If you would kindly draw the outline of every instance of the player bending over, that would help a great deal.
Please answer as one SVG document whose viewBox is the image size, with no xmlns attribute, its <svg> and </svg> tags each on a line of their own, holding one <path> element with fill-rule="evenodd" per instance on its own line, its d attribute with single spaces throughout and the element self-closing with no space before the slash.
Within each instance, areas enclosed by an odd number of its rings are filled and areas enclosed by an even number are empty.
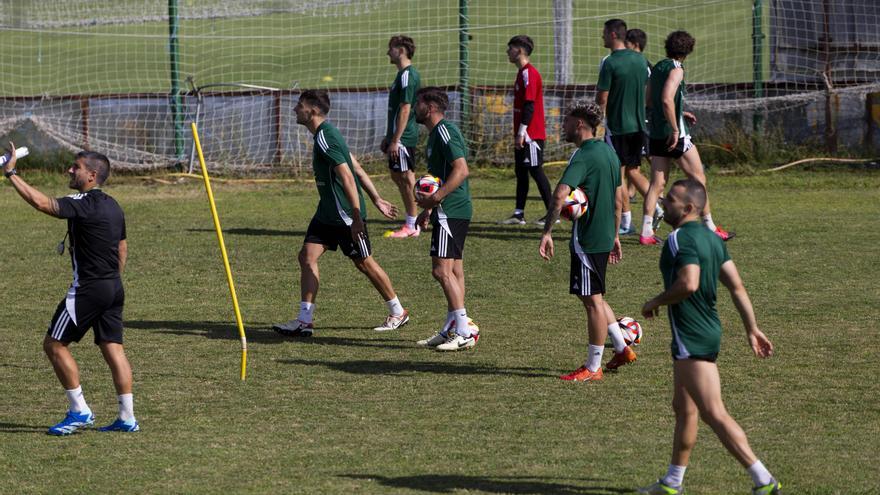
<svg viewBox="0 0 880 495">
<path fill-rule="evenodd" d="M 432 264 L 432 275 L 439 282 L 447 301 L 447 313 L 445 321 L 439 332 L 429 338 L 418 341 L 418 345 L 442 351 L 455 351 L 474 347 L 479 339 L 479 329 L 468 316 L 465 306 L 465 281 L 463 267 L 463 250 L 472 213 L 472 205 L 469 187 L 466 143 L 459 129 L 445 118 L 445 112 L 448 106 L 448 97 L 445 91 L 436 87 L 425 87 L 418 92 L 415 111 L 417 121 L 428 129 L 429 133 L 426 149 L 428 172 L 441 180 L 441 186 L 432 196 L 417 195 L 417 203 L 425 210 L 419 215 L 418 223 L 425 228 L 430 218 L 432 229 L 430 253 Z"/>
<path fill-rule="evenodd" d="M 693 179 L 684 179 L 674 183 L 664 200 L 665 219 L 674 229 L 663 246 L 660 265 L 665 291 L 643 304 L 642 315 L 650 319 L 658 314 L 660 306 L 666 305 L 672 331 L 673 383 L 673 409 L 676 417 L 671 461 L 666 475 L 653 485 L 640 489 L 640 493 L 655 495 L 674 495 L 682 493 L 683 477 L 696 441 L 700 417 L 709 425 L 729 452 L 747 469 L 755 485 L 751 493 L 758 495 L 779 494 L 781 486 L 752 452 L 744 431 L 728 413 L 722 400 L 719 374 L 716 362 L 720 347 L 722 329 L 716 308 L 717 284 L 719 279 L 729 291 L 745 327 L 748 341 L 755 355 L 762 358 L 772 356 L 774 346 L 758 327 L 751 302 L 736 268 L 720 238 L 702 226 L 700 217 L 707 200 L 705 186 Z"/>
<path fill-rule="evenodd" d="M 620 328 L 612 310 L 604 298 L 606 268 L 608 263 L 617 264 L 622 256 L 618 234 L 621 206 L 619 195 L 622 191 L 620 176 L 620 163 L 612 148 L 599 139 L 595 139 L 596 128 L 602 121 L 602 109 L 594 102 L 579 102 L 569 109 L 563 121 L 564 140 L 577 146 L 555 190 L 539 248 L 540 255 L 548 261 L 554 254 L 554 245 L 551 232 L 565 199 L 574 188 L 582 188 L 586 193 L 589 203 L 588 211 L 573 223 L 570 245 L 571 262 L 569 292 L 579 297 L 586 311 L 589 340 L 589 351 L 585 364 L 573 372 L 559 378 L 571 381 L 597 381 L 603 378 L 601 364 L 606 338 L 610 336 L 616 353 L 606 366 L 609 371 L 636 360 L 636 354 L 624 341 Z"/>
<path fill-rule="evenodd" d="M 274 325 L 272 329 L 283 335 L 293 337 L 308 337 L 313 335 L 315 302 L 319 286 L 318 260 L 328 250 L 334 251 L 340 246 L 345 255 L 351 258 L 356 268 L 366 275 L 386 303 L 389 313 L 384 323 L 373 329 L 377 331 L 395 330 L 409 321 L 409 312 L 403 308 L 386 273 L 373 257 L 366 227 L 365 204 L 351 153 L 339 131 L 326 120 L 330 107 L 330 100 L 326 91 L 308 90 L 302 93 L 294 110 L 298 124 L 305 126 L 314 135 L 313 170 L 319 194 L 318 207 L 309 225 L 298 259 L 301 270 L 301 302 L 298 316 L 288 322 Z"/>
<path fill-rule="evenodd" d="M 73 281 L 65 296 L 58 305 L 43 342 L 43 347 L 67 396 L 69 407 L 66 418 L 46 431 L 52 435 L 69 435 L 94 423 L 95 417 L 85 400 L 81 385 L 78 366 L 68 346 L 73 342 L 78 342 L 91 327 L 94 332 L 94 339 L 110 369 L 118 399 L 119 413 L 115 421 L 99 429 L 99 431 L 139 432 L 139 424 L 133 415 L 132 372 L 123 347 L 123 309 L 125 297 L 121 277 L 127 258 L 126 226 L 123 211 L 117 201 L 100 189 L 111 173 L 109 159 L 100 153 L 84 151 L 77 154 L 74 162 L 67 171 L 70 178 L 69 187 L 79 192 L 66 197 L 52 199 L 26 183 L 17 173 L 14 151 L 4 170 L 4 174 L 21 197 L 34 208 L 53 217 L 67 219 L 67 234 L 73 273 Z M 63 240 L 59 247 L 59 253 L 64 252 Z M 10 149 L 16 150 L 11 142 Z"/>
<path fill-rule="evenodd" d="M 643 224 L 639 242 L 644 245 L 658 245 L 662 242 L 654 233 L 654 215 L 651 209 L 665 187 L 671 161 L 676 160 L 687 177 L 706 185 L 706 179 L 703 165 L 696 147 L 691 141 L 686 122 L 695 123 L 696 119 L 691 113 L 683 111 L 685 88 L 683 61 L 693 51 L 695 39 L 685 31 L 675 31 L 668 36 L 665 42 L 666 58 L 655 65 L 652 71 L 647 91 L 647 99 L 650 109 L 651 121 L 649 139 L 649 152 L 652 170 L 651 182 L 643 207 Z M 701 217 L 704 225 L 725 241 L 734 237 L 735 233 L 728 233 L 713 222 L 708 199 Z"/>
</svg>

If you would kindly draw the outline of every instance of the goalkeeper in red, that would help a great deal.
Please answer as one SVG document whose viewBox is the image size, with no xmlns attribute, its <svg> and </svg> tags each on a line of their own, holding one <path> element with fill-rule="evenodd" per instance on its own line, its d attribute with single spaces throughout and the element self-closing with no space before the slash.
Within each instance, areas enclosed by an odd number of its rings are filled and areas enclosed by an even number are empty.
<svg viewBox="0 0 880 495">
<path fill-rule="evenodd" d="M 642 313 L 647 319 L 657 316 L 660 306 L 666 305 L 672 333 L 671 349 L 673 360 L 673 409 L 676 417 L 671 461 L 666 475 L 654 484 L 638 491 L 644 495 L 675 495 L 683 493 L 682 482 L 697 436 L 699 419 L 703 419 L 712 429 L 726 448 L 749 473 L 755 485 L 752 491 L 754 495 L 781 494 L 781 485 L 753 453 L 743 430 L 727 412 L 722 400 L 719 373 L 716 362 L 720 349 L 722 329 L 716 308 L 717 286 L 719 279 L 729 291 L 746 330 L 746 337 L 755 355 L 764 358 L 773 355 L 773 345 L 758 327 L 750 299 L 723 241 L 701 223 L 701 215 L 707 200 L 705 187 L 693 178 L 675 182 L 664 199 L 665 221 L 675 229 L 669 236 L 662 249 L 660 265 L 665 291 L 643 304 Z"/>
</svg>

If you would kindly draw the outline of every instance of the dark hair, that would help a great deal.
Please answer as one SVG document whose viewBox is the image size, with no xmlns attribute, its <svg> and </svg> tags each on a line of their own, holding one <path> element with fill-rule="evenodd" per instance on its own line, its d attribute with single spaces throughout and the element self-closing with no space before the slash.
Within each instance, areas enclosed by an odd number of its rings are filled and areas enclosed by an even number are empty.
<svg viewBox="0 0 880 495">
<path fill-rule="evenodd" d="M 681 179 L 673 183 L 672 187 L 682 186 L 685 190 L 685 195 L 684 199 L 695 206 L 698 212 L 701 213 L 705 207 L 707 200 L 707 194 L 705 186 L 696 180 L 688 178 L 689 179 Z"/>
<path fill-rule="evenodd" d="M 640 51 L 644 51 L 647 44 L 647 36 L 645 32 L 638 28 L 634 28 L 627 31 L 625 40 L 633 44 L 638 46 Z"/>
<path fill-rule="evenodd" d="M 413 39 L 407 36 L 403 35 L 397 35 L 392 37 L 391 38 L 388 44 L 389 48 L 396 48 L 403 47 L 406 51 L 407 57 L 411 59 L 414 55 L 415 51 L 415 44 Z"/>
<path fill-rule="evenodd" d="M 327 115 L 330 109 L 330 101 L 328 91 L 320 90 L 305 90 L 300 95 L 299 100 L 319 109 L 323 115 Z"/>
<path fill-rule="evenodd" d="M 508 43 L 508 46 L 513 46 L 521 48 L 525 50 L 527 56 L 531 54 L 534 48 L 534 42 L 529 36 L 525 35 L 517 35 L 512 37 Z"/>
<path fill-rule="evenodd" d="M 572 104 L 567 110 L 566 115 L 583 120 L 590 127 L 595 130 L 602 121 L 602 111 L 600 106 L 593 101 L 587 100 L 581 100 Z"/>
<path fill-rule="evenodd" d="M 685 31 L 674 31 L 666 38 L 665 43 L 666 57 L 673 59 L 682 59 L 689 55 L 694 50 L 695 40 L 690 34 Z"/>
<path fill-rule="evenodd" d="M 418 101 L 422 101 L 426 103 L 432 103 L 436 105 L 441 113 L 445 113 L 449 102 L 447 93 L 442 88 L 436 87 L 424 87 L 419 89 L 416 96 Z"/>
<path fill-rule="evenodd" d="M 81 151 L 75 155 L 75 160 L 79 160 L 82 159 L 86 169 L 96 173 L 96 181 L 98 185 L 102 185 L 110 176 L 110 161 L 106 156 L 100 153 L 91 151 Z"/>
<path fill-rule="evenodd" d="M 606 32 L 614 33 L 619 40 L 623 42 L 626 37 L 627 31 L 627 27 L 626 22 L 620 19 L 610 19 L 604 23 L 604 28 Z"/>
</svg>

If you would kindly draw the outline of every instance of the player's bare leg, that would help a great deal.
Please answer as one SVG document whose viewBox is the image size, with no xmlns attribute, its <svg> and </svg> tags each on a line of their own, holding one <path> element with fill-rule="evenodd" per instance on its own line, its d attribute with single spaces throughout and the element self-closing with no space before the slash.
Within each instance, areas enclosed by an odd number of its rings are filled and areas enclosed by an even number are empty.
<svg viewBox="0 0 880 495">
<path fill-rule="evenodd" d="M 414 190 L 416 179 L 412 170 L 409 170 L 401 172 L 392 170 L 391 175 L 392 179 L 397 186 L 400 192 L 407 218 L 403 227 L 395 231 L 391 231 L 390 237 L 400 238 L 413 237 L 419 234 L 417 228 L 414 224 L 414 221 L 418 214 L 418 208 L 416 203 Z"/>
<path fill-rule="evenodd" d="M 683 384 L 677 366 L 674 373 L 674 387 L 672 407 L 675 414 L 675 425 L 671 464 L 678 466 L 687 466 L 697 438 L 698 430 L 699 410 Z"/>
<path fill-rule="evenodd" d="M 678 160 L 678 164 L 682 171 L 687 177 L 697 181 L 707 188 L 707 193 L 706 204 L 703 210 L 704 215 L 710 214 L 710 205 L 704 168 L 702 163 L 696 146 L 692 146 L 689 150 L 682 155 Z"/>
<path fill-rule="evenodd" d="M 458 260 L 435 257 L 432 257 L 432 276 L 439 282 L 447 300 L 447 307 L 448 311 L 464 307 L 464 296 L 463 271 L 460 279 L 456 274 L 455 265 Z"/>
<path fill-rule="evenodd" d="M 627 182 L 633 186 L 639 194 L 645 197 L 647 194 L 650 183 L 648 179 L 643 175 L 638 167 L 626 167 L 626 174 Z"/>
<path fill-rule="evenodd" d="M 80 386 L 80 378 L 77 364 L 68 347 L 69 343 L 59 341 L 54 339 L 48 335 L 45 335 L 43 343 L 43 349 L 52 365 L 53 369 L 61 384 L 67 390 L 71 390 Z"/>
<path fill-rule="evenodd" d="M 99 347 L 103 356 L 110 369 L 116 391 L 118 395 L 132 393 L 132 373 L 130 364 L 124 351 L 123 345 L 115 342 L 100 342 Z"/>
<path fill-rule="evenodd" d="M 389 277 L 382 267 L 378 264 L 372 256 L 365 258 L 357 258 L 352 260 L 358 270 L 365 274 L 372 284 L 383 298 L 384 302 L 397 297 Z"/>
<path fill-rule="evenodd" d="M 643 222 L 641 234 L 639 240 L 642 245 L 659 244 L 659 239 L 654 235 L 653 218 L 655 206 L 659 197 L 665 188 L 668 176 L 669 167 L 671 160 L 665 157 L 651 156 L 651 181 L 645 199 L 643 206 Z"/>
<path fill-rule="evenodd" d="M 311 243 L 304 243 L 298 255 L 298 260 L 301 271 L 301 301 L 314 303 L 319 287 L 319 274 L 318 261 L 321 256 L 326 252 L 327 248 L 321 244 Z"/>
</svg>

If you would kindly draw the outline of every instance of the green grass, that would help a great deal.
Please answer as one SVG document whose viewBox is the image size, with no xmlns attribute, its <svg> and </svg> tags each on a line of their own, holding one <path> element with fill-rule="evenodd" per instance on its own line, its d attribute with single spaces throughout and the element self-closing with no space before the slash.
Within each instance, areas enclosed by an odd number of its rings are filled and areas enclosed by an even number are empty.
<svg viewBox="0 0 880 495">
<path fill-rule="evenodd" d="M 395 74 L 385 55 L 389 36 L 403 32 L 414 36 L 418 47 L 414 62 L 422 73 L 424 84 L 443 85 L 459 83 L 458 0 L 403 0 L 373 7 L 356 15 L 320 15 L 282 14 L 206 20 L 185 19 L 189 6 L 182 3 L 180 31 L 181 77 L 195 76 L 196 83 L 241 82 L 288 88 L 294 80 L 302 87 L 387 87 Z M 137 22 L 128 24 L 33 30 L 0 30 L 0 43 L 12 49 L 7 63 L 11 72 L 0 84 L 0 96 L 151 92 L 169 91 L 168 25 L 164 22 Z M 600 38 L 603 22 L 610 17 L 623 17 L 631 27 L 643 28 L 649 35 L 647 57 L 654 62 L 664 56 L 662 41 L 671 30 L 688 29 L 699 42 L 689 61 L 688 82 L 747 82 L 752 80 L 751 43 L 752 1 L 673 1 L 642 0 L 623 3 L 607 1 L 574 1 L 574 84 L 595 84 L 599 62 L 607 52 Z M 470 83 L 477 85 L 511 84 L 513 70 L 505 57 L 506 42 L 514 34 L 528 33 L 538 45 L 532 59 L 545 75 L 545 83 L 553 83 L 553 11 L 548 2 L 519 0 L 477 0 L 470 2 Z M 101 8 L 94 6 L 94 12 L 81 13 L 87 20 L 102 18 Z M 131 2 L 131 17 L 138 15 L 141 2 Z"/>
<path fill-rule="evenodd" d="M 69 280 L 69 260 L 53 253 L 65 225 L 33 211 L 6 185 L 2 186 L 3 348 L 0 364 L 0 485 L 6 493 L 545 493 L 619 494 L 654 480 L 666 470 L 671 439 L 669 331 L 665 319 L 643 323 L 647 333 L 636 364 L 594 385 L 564 383 L 555 378 L 580 364 L 586 343 L 583 310 L 566 289 L 568 266 L 564 228 L 558 229 L 559 257 L 548 264 L 537 257 L 538 227 L 512 228 L 494 224 L 512 208 L 513 178 L 496 172 L 472 178 L 476 214 L 466 248 L 467 306 L 483 332 L 476 350 L 447 356 L 416 348 L 412 342 L 433 332 L 446 314 L 442 293 L 430 275 L 427 236 L 400 243 L 380 236 L 391 224 L 370 215 L 375 252 L 414 318 L 401 332 L 378 334 L 368 329 L 384 318 L 384 307 L 372 288 L 338 252 L 323 257 L 315 338 L 293 342 L 276 337 L 268 326 L 291 317 L 299 286 L 295 257 L 316 201 L 310 182 L 276 185 L 214 184 L 250 344 L 248 381 L 238 382 L 239 341 L 204 193 L 198 182 L 169 185 L 124 180 L 107 188 L 127 210 L 130 258 L 126 277 L 126 346 L 134 368 L 136 410 L 143 431 L 135 435 L 84 433 L 68 438 L 48 437 L 44 429 L 62 417 L 66 400 L 39 346 L 45 327 Z M 792 494 L 870 494 L 880 485 L 875 456 L 880 424 L 876 355 L 880 228 L 880 175 L 842 171 L 790 173 L 748 177 L 710 176 L 716 220 L 740 236 L 728 245 L 751 293 L 762 328 L 776 344 L 777 356 L 762 362 L 750 356 L 734 308 L 724 291 L 718 305 L 726 331 L 720 365 L 727 407 L 749 435 L 753 448 Z M 642 302 L 660 290 L 656 250 L 624 240 L 624 263 L 609 270 L 609 301 L 620 315 L 636 315 Z M 749 478 L 703 425 L 686 481 L 690 494 L 748 493 Z M 81 367 L 85 393 L 101 424 L 112 420 L 116 405 L 109 374 L 89 336 L 73 349 Z M 61 177 L 36 176 L 36 182 L 51 195 L 66 193 Z M 393 200 L 393 185 L 383 177 L 378 187 Z M 537 217 L 539 200 L 531 199 L 527 216 Z"/>
</svg>

